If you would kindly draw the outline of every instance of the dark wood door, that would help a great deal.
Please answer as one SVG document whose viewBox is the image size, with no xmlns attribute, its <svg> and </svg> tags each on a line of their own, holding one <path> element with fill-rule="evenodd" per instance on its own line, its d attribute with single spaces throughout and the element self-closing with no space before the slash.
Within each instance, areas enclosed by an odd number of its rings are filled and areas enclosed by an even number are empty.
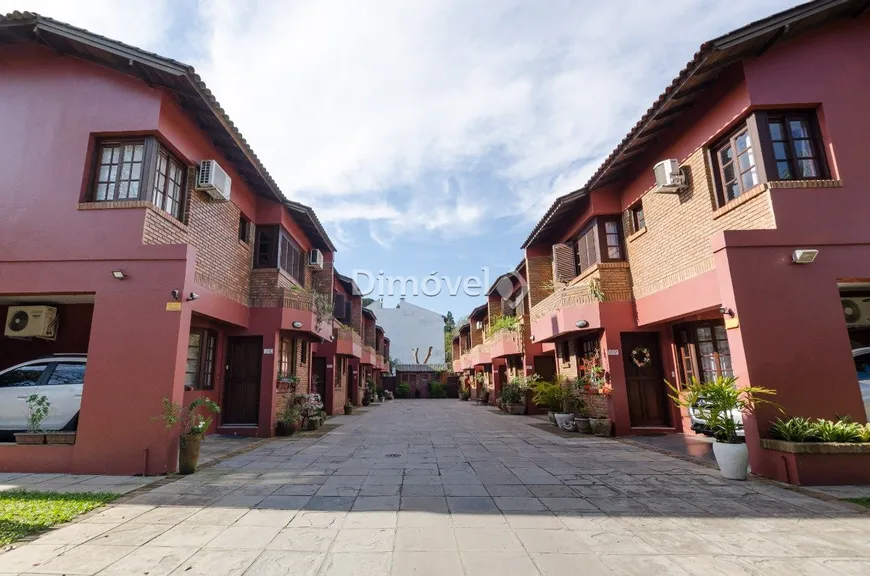
<svg viewBox="0 0 870 576">
<path fill-rule="evenodd" d="M 631 425 L 636 427 L 653 426 L 670 426 L 670 414 L 664 379 L 658 333 L 622 333 L 621 338 L 623 359 L 626 381 Z M 632 351 L 636 352 L 634 356 L 644 365 L 639 367 L 632 359 Z M 649 361 L 644 364 L 644 350 L 649 351 Z"/>
<path fill-rule="evenodd" d="M 360 391 L 359 388 L 359 379 L 354 377 L 355 372 L 352 366 L 345 360 L 347 363 L 347 379 L 348 393 L 352 403 L 356 405 L 360 404 L 361 399 L 359 396 Z"/>
<path fill-rule="evenodd" d="M 261 367 L 262 361 L 262 339 L 258 337 L 229 337 L 227 347 L 227 367 L 225 384 L 222 420 L 224 425 L 254 425 L 258 424 Z"/>
<path fill-rule="evenodd" d="M 535 356 L 533 361 L 534 371 L 539 376 L 545 381 L 552 381 L 556 374 L 556 367 L 555 356 L 551 354 L 546 356 Z"/>
<path fill-rule="evenodd" d="M 314 356 L 312 360 L 312 375 L 315 380 L 316 393 L 320 394 L 322 400 L 326 400 L 326 393 L 327 389 L 326 384 L 326 357 L 318 356 Z"/>
</svg>

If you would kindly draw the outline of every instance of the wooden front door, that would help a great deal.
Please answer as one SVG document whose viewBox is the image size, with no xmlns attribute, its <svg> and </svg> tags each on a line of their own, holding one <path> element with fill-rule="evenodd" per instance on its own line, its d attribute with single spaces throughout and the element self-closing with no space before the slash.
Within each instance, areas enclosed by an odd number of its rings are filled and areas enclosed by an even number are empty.
<svg viewBox="0 0 870 576">
<path fill-rule="evenodd" d="M 227 425 L 258 425 L 261 365 L 262 361 L 262 337 L 229 337 L 227 348 L 227 366 L 225 384 L 223 413 L 222 424 Z"/>
<path fill-rule="evenodd" d="M 316 387 L 315 392 L 321 395 L 321 397 L 325 402 L 327 389 L 326 382 L 326 357 L 318 356 L 314 356 L 312 362 L 312 375 L 315 380 Z"/>
<path fill-rule="evenodd" d="M 637 427 L 670 426 L 670 414 L 664 379 L 658 333 L 621 333 L 623 362 L 625 373 L 631 425 Z M 633 359 L 632 351 L 634 356 L 644 366 L 638 366 Z M 645 350 L 649 352 L 649 361 L 645 362 Z"/>
</svg>

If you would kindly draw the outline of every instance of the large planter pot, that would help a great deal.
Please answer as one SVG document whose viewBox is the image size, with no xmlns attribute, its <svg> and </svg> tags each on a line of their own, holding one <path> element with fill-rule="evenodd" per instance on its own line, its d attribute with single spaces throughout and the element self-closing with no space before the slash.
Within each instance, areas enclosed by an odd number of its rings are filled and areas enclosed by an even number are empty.
<svg viewBox="0 0 870 576">
<path fill-rule="evenodd" d="M 575 427 L 574 422 L 574 417 L 573 413 L 555 413 L 554 416 L 556 423 L 557 427 L 561 430 L 570 431 L 574 431 Z"/>
<path fill-rule="evenodd" d="M 577 432 L 583 434 L 592 434 L 593 432 L 590 420 L 588 417 L 576 417 L 574 419 Z"/>
<path fill-rule="evenodd" d="M 553 411 L 548 411 L 547 413 L 549 421 L 555 426 L 558 426 L 557 421 L 555 417 L 555 412 Z"/>
<path fill-rule="evenodd" d="M 353 406 L 351 405 L 345 405 L 344 408 L 344 414 L 347 415 L 351 415 L 353 411 Z"/>
<path fill-rule="evenodd" d="M 512 415 L 523 415 L 525 411 L 525 404 L 507 404 L 507 412 Z"/>
<path fill-rule="evenodd" d="M 611 436 L 612 424 L 610 418 L 589 418 L 592 431 L 596 436 L 607 437 Z"/>
<path fill-rule="evenodd" d="M 362 405 L 364 406 L 368 406 L 371 404 L 371 400 L 367 397 L 364 397 L 362 401 Z"/>
<path fill-rule="evenodd" d="M 298 422 L 278 421 L 276 425 L 276 435 L 285 437 L 290 436 L 296 432 L 298 428 Z"/>
<path fill-rule="evenodd" d="M 319 428 L 321 423 L 320 418 L 316 417 L 309 417 L 306 422 L 306 430 L 315 430 Z"/>
<path fill-rule="evenodd" d="M 195 473 L 200 451 L 202 436 L 198 434 L 186 434 L 181 436 L 180 444 L 179 463 L 179 473 L 183 475 Z"/>
<path fill-rule="evenodd" d="M 76 432 L 48 432 L 46 435 L 46 444 L 53 444 L 74 445 L 76 440 Z"/>
<path fill-rule="evenodd" d="M 46 433 L 22 432 L 24 433 L 15 433 L 14 437 L 17 444 L 28 445 L 41 445 L 46 443 Z"/>
<path fill-rule="evenodd" d="M 718 465 L 723 476 L 728 479 L 737 480 L 746 480 L 748 476 L 748 449 L 745 443 L 735 444 L 721 443 L 714 440 L 713 447 L 713 451 Z"/>
</svg>

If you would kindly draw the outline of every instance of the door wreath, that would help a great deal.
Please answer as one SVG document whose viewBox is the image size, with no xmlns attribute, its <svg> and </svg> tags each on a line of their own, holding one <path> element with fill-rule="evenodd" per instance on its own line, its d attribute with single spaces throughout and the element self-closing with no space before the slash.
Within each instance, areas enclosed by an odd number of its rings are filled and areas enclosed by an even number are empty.
<svg viewBox="0 0 870 576">
<path fill-rule="evenodd" d="M 638 368 L 642 368 L 648 366 L 651 361 L 651 356 L 650 352 L 647 348 L 643 347 L 636 347 L 631 351 L 630 356 L 632 361 Z"/>
</svg>

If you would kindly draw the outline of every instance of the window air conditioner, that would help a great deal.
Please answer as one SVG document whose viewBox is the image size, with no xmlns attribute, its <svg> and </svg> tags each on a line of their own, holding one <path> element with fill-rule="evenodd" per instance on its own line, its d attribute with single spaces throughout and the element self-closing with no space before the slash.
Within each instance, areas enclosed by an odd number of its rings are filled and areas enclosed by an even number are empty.
<svg viewBox="0 0 870 576">
<path fill-rule="evenodd" d="M 324 264 L 323 253 L 318 249 L 312 249 L 309 253 L 309 267 L 318 270 L 322 270 Z"/>
<path fill-rule="evenodd" d="M 667 159 L 655 164 L 654 171 L 657 187 L 655 191 L 661 193 L 680 193 L 687 185 L 686 178 L 680 168 L 679 163 L 676 159 Z"/>
<path fill-rule="evenodd" d="M 51 340 L 56 339 L 58 321 L 56 308 L 48 306 L 10 306 L 8 310 L 4 334 L 9 337 L 20 338 L 28 338 L 33 337 Z"/>
<path fill-rule="evenodd" d="M 221 167 L 216 160 L 201 160 L 197 181 L 196 189 L 207 193 L 213 199 L 219 201 L 229 201 L 231 196 L 231 178 Z"/>
</svg>

